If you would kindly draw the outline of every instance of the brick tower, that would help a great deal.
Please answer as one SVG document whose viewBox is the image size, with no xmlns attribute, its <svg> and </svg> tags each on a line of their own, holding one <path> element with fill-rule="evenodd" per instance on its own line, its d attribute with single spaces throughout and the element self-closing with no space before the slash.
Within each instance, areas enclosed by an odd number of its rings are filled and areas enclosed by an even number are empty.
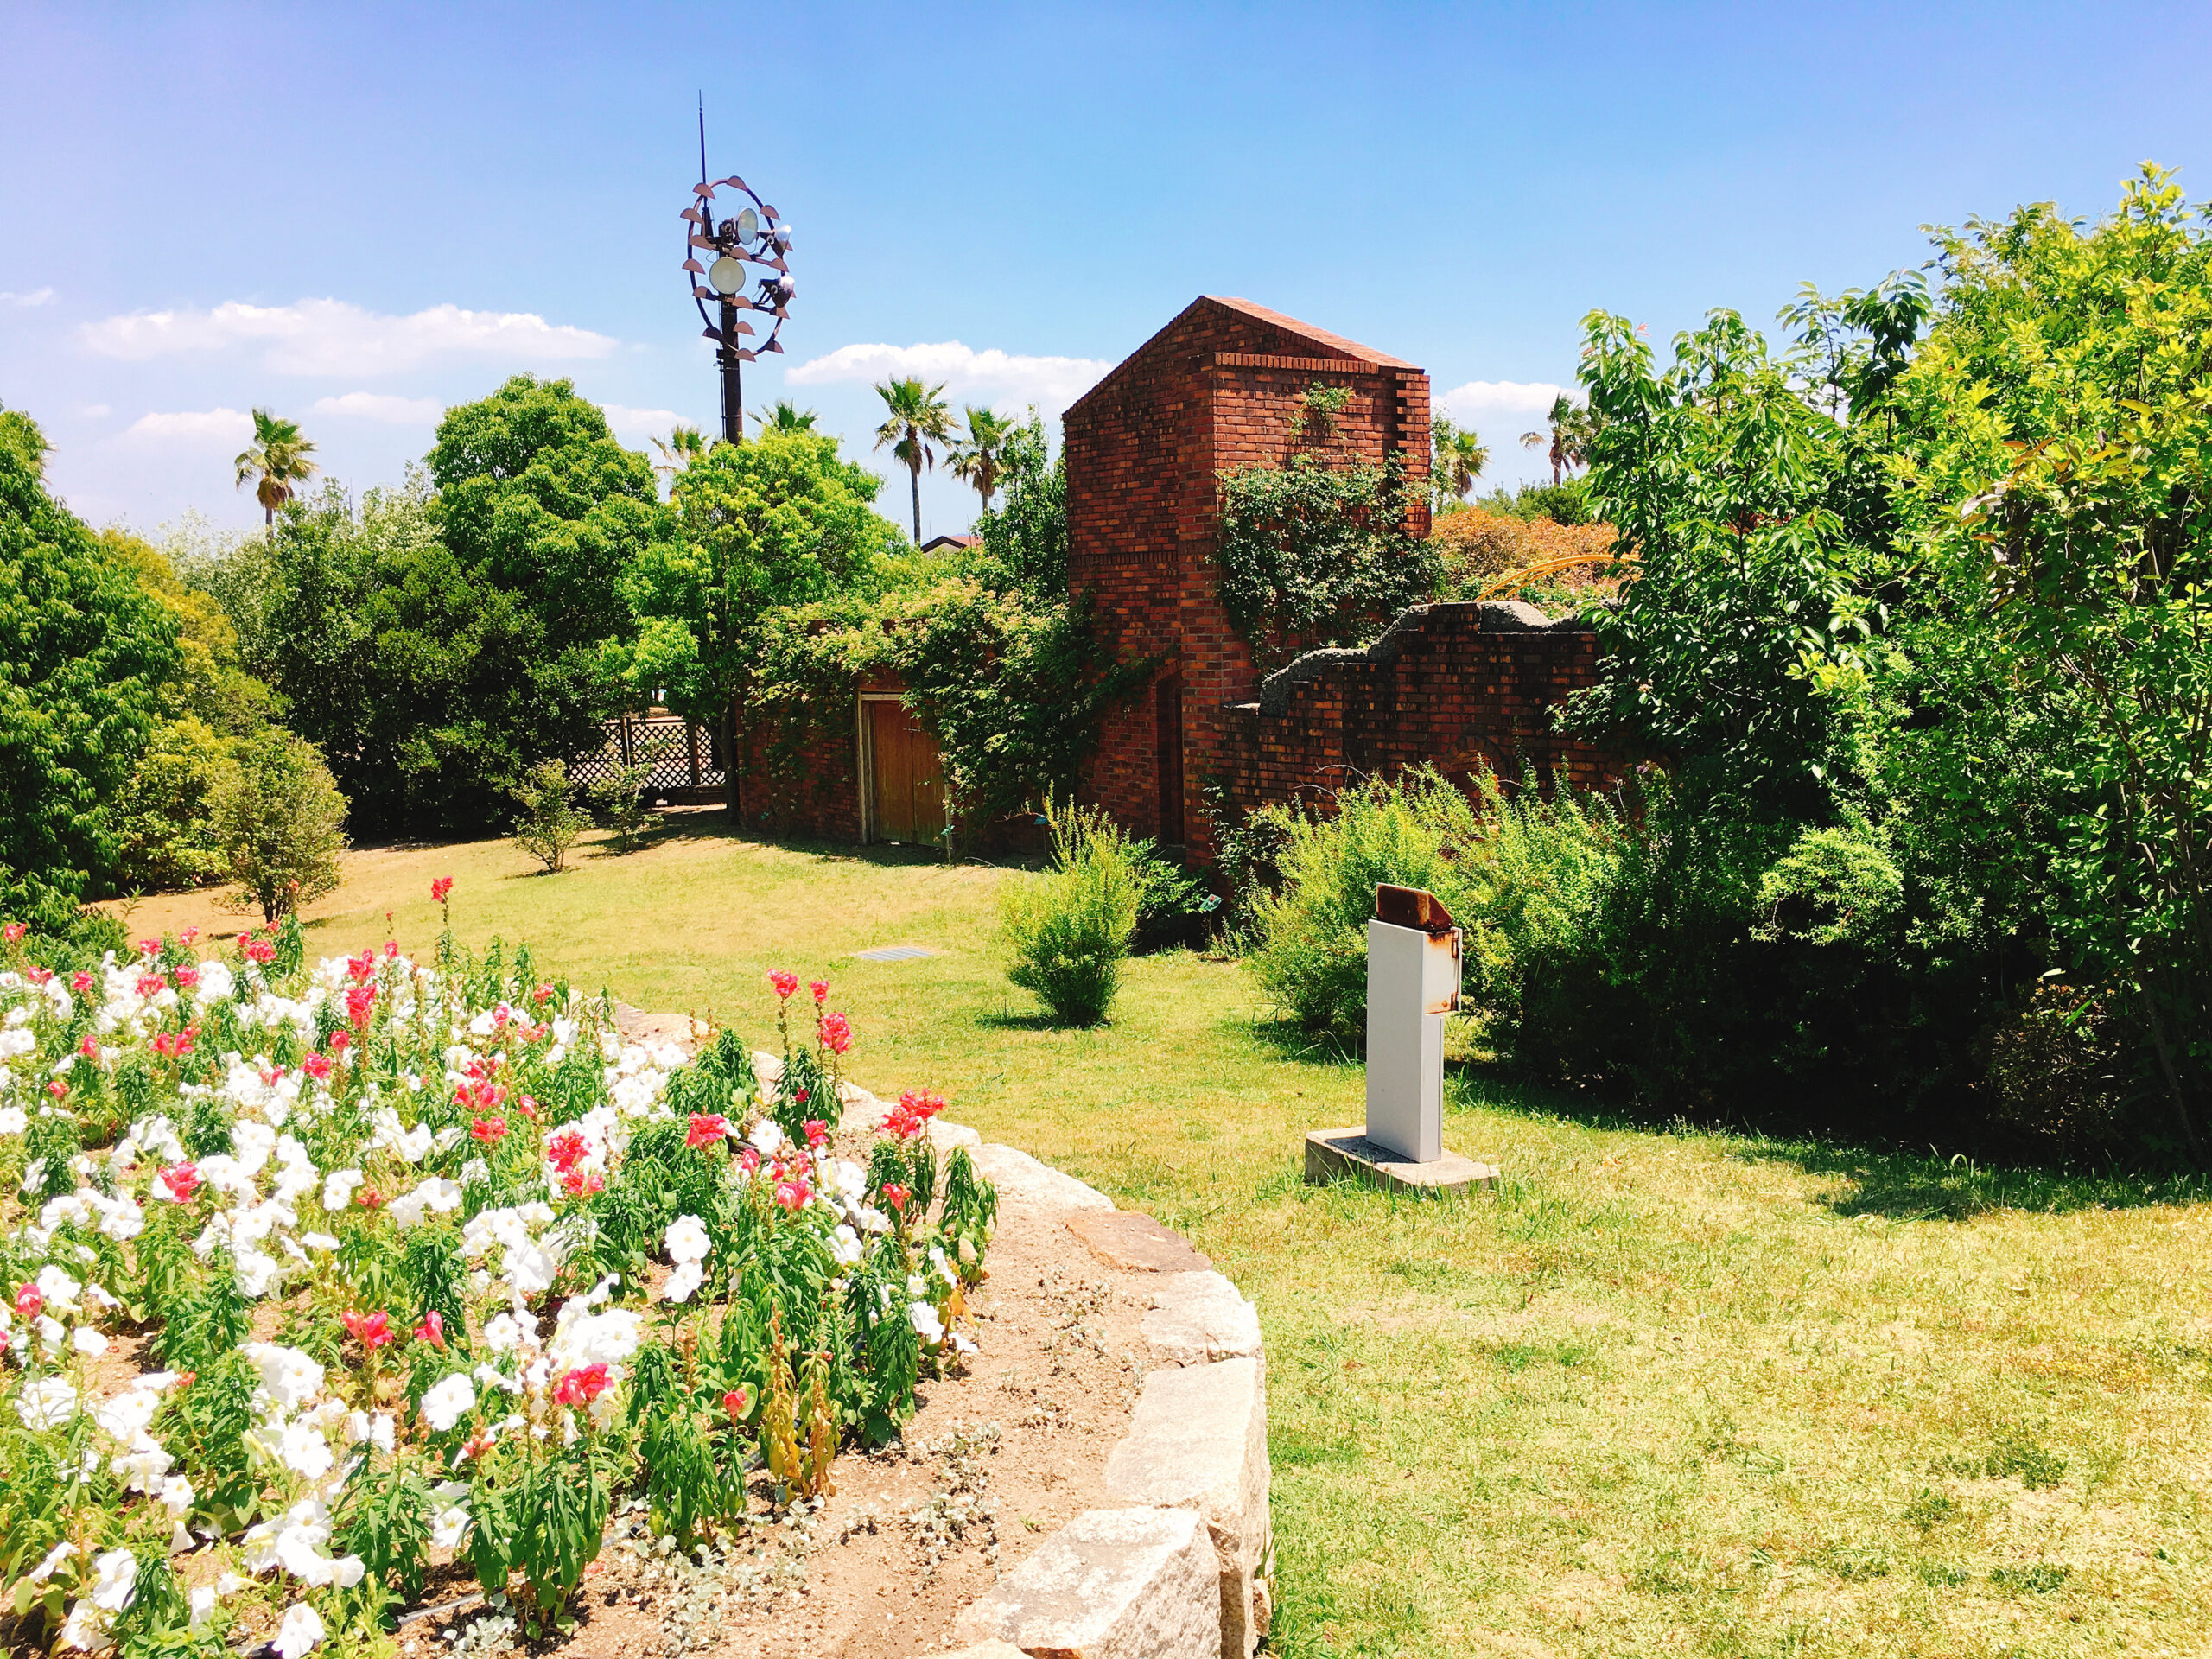
<svg viewBox="0 0 2212 1659">
<path fill-rule="evenodd" d="M 1241 299 L 1205 296 L 1197 300 L 1070 408 L 1064 417 L 1071 593 L 1090 593 L 1103 635 L 1122 658 L 1160 658 L 1160 670 L 1147 693 L 1109 715 L 1084 777 L 1084 794 L 1129 828 L 1205 858 L 1211 853 L 1199 794 L 1224 748 L 1229 709 L 1259 695 L 1252 654 L 1219 604 L 1213 558 L 1218 535 L 1220 471 L 1287 461 L 1303 398 L 1314 385 L 1346 388 L 1351 397 L 1336 421 L 1341 453 L 1376 462 L 1402 452 L 1410 498 L 1421 503 L 1413 533 L 1426 536 L 1430 412 L 1428 376 L 1415 366 Z"/>
</svg>

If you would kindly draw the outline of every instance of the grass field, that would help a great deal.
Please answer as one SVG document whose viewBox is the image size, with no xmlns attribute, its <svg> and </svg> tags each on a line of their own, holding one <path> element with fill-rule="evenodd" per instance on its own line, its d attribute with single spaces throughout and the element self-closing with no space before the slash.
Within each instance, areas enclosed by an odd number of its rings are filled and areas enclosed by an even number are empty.
<svg viewBox="0 0 2212 1659">
<path fill-rule="evenodd" d="M 585 853 L 571 873 L 544 878 L 502 842 L 350 855 L 346 886 L 312 911 L 314 948 L 327 954 L 383 939 L 387 909 L 404 946 L 425 949 L 438 925 L 429 881 L 453 874 L 456 930 L 474 945 L 498 934 L 644 1007 L 702 1012 L 766 1039 L 771 966 L 824 974 L 861 1033 L 855 1072 L 877 1090 L 935 1084 L 961 1120 L 1058 1164 L 1189 1233 L 1259 1304 L 1268 1345 L 1280 1604 L 1274 1649 L 1284 1655 L 2199 1655 L 2212 1649 L 2212 1211 L 2202 1191 L 2092 1182 L 1618 1122 L 1587 1103 L 1455 1078 L 1446 1144 L 1506 1167 L 1500 1198 L 1426 1205 L 1300 1182 L 1303 1130 L 1360 1121 L 1362 1074 L 1262 1020 L 1252 983 L 1236 963 L 1177 951 L 1135 962 L 1111 1026 L 1084 1033 L 1051 1031 L 1001 976 L 993 894 L 1007 874 L 888 852 L 810 851 L 726 837 L 702 815 L 627 859 Z M 238 925 L 198 896 L 141 905 L 132 931 Z M 854 950 L 890 942 L 927 945 L 933 958 L 887 966 L 851 961 Z"/>
</svg>

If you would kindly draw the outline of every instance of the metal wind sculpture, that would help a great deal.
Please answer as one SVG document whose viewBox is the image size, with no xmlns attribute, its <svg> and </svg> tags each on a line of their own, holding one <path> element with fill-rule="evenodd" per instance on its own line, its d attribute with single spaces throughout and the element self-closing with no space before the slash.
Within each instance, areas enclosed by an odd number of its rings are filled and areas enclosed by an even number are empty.
<svg viewBox="0 0 2212 1659">
<path fill-rule="evenodd" d="M 680 215 L 687 223 L 686 255 L 682 268 L 691 276 L 693 297 L 707 326 L 704 336 L 715 341 L 722 403 L 722 436 L 732 442 L 742 439 L 741 365 L 765 353 L 783 353 L 778 336 L 794 289 L 785 257 L 792 242 L 789 226 L 742 179 L 735 176 L 695 185 L 695 202 Z M 716 223 L 713 198 L 723 188 L 733 188 L 753 204 Z M 758 331 L 740 313 L 770 320 L 768 337 L 748 348 L 740 340 Z M 719 317 L 708 312 L 709 301 L 716 304 Z M 748 264 L 766 268 L 759 272 L 748 270 Z"/>
</svg>

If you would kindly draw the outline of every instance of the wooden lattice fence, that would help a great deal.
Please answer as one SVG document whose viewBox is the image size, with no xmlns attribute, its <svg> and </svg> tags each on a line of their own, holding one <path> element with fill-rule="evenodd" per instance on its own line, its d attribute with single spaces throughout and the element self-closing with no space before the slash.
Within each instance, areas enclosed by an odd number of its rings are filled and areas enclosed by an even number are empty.
<svg viewBox="0 0 2212 1659">
<path fill-rule="evenodd" d="M 599 748 L 571 759 L 569 774 L 575 782 L 587 785 L 605 779 L 621 766 L 650 766 L 644 787 L 656 796 L 696 790 L 719 791 L 726 783 L 722 771 L 714 765 L 709 735 L 697 724 L 668 714 L 614 718 L 603 722 L 603 741 Z"/>
</svg>

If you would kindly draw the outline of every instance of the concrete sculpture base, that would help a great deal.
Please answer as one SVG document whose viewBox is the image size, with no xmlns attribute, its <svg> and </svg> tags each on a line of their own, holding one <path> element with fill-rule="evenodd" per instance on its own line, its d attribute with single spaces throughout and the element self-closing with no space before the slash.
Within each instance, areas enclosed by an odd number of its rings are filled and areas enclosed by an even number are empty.
<svg viewBox="0 0 2212 1659">
<path fill-rule="evenodd" d="M 1309 1184 L 1323 1184 L 1339 1179 L 1358 1179 L 1383 1190 L 1420 1194 L 1465 1194 L 1477 1190 L 1496 1191 L 1501 1181 L 1501 1171 L 1495 1166 L 1478 1162 L 1448 1150 L 1433 1162 L 1412 1162 L 1368 1138 L 1363 1126 L 1310 1131 L 1306 1139 L 1305 1178 Z"/>
</svg>

